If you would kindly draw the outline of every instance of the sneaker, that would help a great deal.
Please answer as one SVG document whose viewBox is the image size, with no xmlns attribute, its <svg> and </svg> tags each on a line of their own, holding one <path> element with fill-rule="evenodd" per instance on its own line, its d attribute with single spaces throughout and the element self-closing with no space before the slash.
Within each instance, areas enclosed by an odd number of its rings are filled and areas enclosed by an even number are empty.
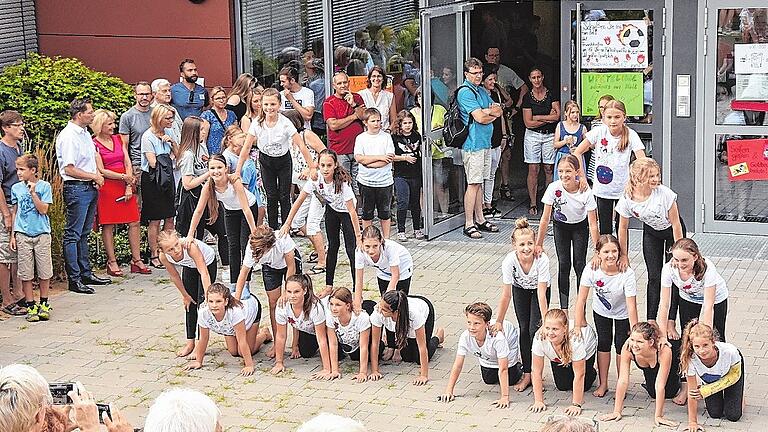
<svg viewBox="0 0 768 432">
<path fill-rule="evenodd" d="M 38 315 L 41 321 L 46 321 L 50 319 L 50 312 L 52 309 L 49 304 L 45 303 L 40 303 L 38 307 Z"/>
<path fill-rule="evenodd" d="M 397 240 L 401 242 L 407 242 L 407 236 L 405 232 L 398 232 L 397 236 Z"/>
<path fill-rule="evenodd" d="M 414 233 L 414 238 L 417 240 L 422 240 L 426 237 L 425 236 L 422 230 L 416 230 Z"/>
<path fill-rule="evenodd" d="M 40 321 L 39 313 L 38 311 L 39 307 L 38 304 L 36 304 L 32 306 L 27 308 L 27 310 L 26 321 L 31 322 L 36 322 Z"/>
</svg>

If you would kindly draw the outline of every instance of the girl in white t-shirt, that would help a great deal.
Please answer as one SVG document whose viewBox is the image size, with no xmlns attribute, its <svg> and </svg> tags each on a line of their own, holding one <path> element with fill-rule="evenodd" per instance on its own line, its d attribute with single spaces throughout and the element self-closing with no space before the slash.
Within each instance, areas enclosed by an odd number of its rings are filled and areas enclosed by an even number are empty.
<svg viewBox="0 0 768 432">
<path fill-rule="evenodd" d="M 181 294 L 185 312 L 186 344 L 175 353 L 179 357 L 184 357 L 188 355 L 194 350 L 197 331 L 197 316 L 198 306 L 204 302 L 206 290 L 216 278 L 217 270 L 217 264 L 215 252 L 212 248 L 200 240 L 192 239 L 180 239 L 176 231 L 161 231 L 158 237 L 158 246 L 161 252 L 158 258 L 168 273 L 171 280 Z M 182 266 L 181 276 L 176 266 Z"/>
<path fill-rule="evenodd" d="M 570 278 L 571 266 L 576 274 L 576 287 L 580 286 L 581 275 L 586 265 L 586 259 L 589 237 L 595 245 L 599 236 L 597 225 L 597 206 L 591 188 L 581 192 L 577 176 L 579 166 L 578 161 L 573 155 L 563 154 L 556 168 L 560 178 L 548 186 L 542 199 L 544 206 L 536 242 L 536 254 L 543 252 L 543 245 L 550 219 L 552 217 L 555 250 L 558 260 L 558 279 L 559 301 L 561 309 L 569 309 Z"/>
<path fill-rule="evenodd" d="M 379 370 L 379 348 L 383 331 L 385 331 L 387 346 L 399 352 L 400 357 L 403 361 L 416 363 L 420 365 L 419 375 L 413 380 L 413 384 L 418 386 L 426 384 L 429 379 L 429 361 L 444 339 L 444 328 L 434 329 L 435 314 L 433 304 L 423 296 L 408 296 L 402 291 L 395 290 L 385 292 L 377 308 L 371 315 L 372 330 L 371 335 L 372 340 L 371 347 L 371 374 L 368 379 L 375 381 L 381 379 L 382 375 Z"/>
<path fill-rule="evenodd" d="M 663 264 L 671 258 L 669 251 L 673 243 L 686 235 L 685 227 L 679 213 L 676 200 L 677 196 L 672 190 L 660 183 L 660 167 L 653 158 L 643 158 L 633 162 L 630 167 L 630 178 L 625 191 L 616 205 L 616 212 L 620 217 L 618 235 L 622 252 L 620 267 L 624 268 L 629 266 L 628 249 L 628 232 L 630 219 L 634 217 L 643 222 L 643 255 L 648 274 L 647 297 L 647 318 L 654 321 L 657 316 L 661 289 L 661 272 Z M 668 326 L 667 332 L 675 339 L 680 338 L 675 328 L 675 319 L 679 297 L 673 292 L 669 314 L 666 320 L 662 318 L 661 326 Z"/>
<path fill-rule="evenodd" d="M 456 356 L 445 392 L 439 399 L 445 402 L 454 401 L 454 389 L 464 364 L 465 358 L 468 354 L 478 358 L 483 380 L 486 384 L 500 384 L 500 396 L 498 400 L 494 401 L 493 405 L 499 408 L 505 408 L 509 406 L 509 386 L 519 381 L 522 377 L 522 365 L 519 359 L 520 351 L 517 328 L 509 321 L 503 321 L 503 330 L 492 334 L 490 324 L 492 313 L 490 306 L 485 303 L 478 302 L 467 306 L 465 312 L 467 323 L 467 329 L 459 338 Z"/>
<path fill-rule="evenodd" d="M 598 126 L 589 131 L 586 136 L 573 153 L 577 158 L 577 162 L 581 160 L 583 154 L 592 149 L 595 162 L 595 170 L 593 179 L 593 191 L 596 198 L 598 208 L 599 230 L 601 234 L 609 234 L 613 232 L 613 211 L 615 206 L 622 194 L 629 178 L 629 163 L 633 154 L 639 159 L 645 157 L 644 146 L 637 133 L 625 125 L 626 109 L 624 103 L 618 100 L 612 100 L 605 103 L 605 107 L 602 113 L 603 126 Z M 582 191 L 588 187 L 584 167 L 580 167 L 579 174 Z"/>
<path fill-rule="evenodd" d="M 700 399 L 704 399 L 708 416 L 715 419 L 725 418 L 734 422 L 741 418 L 744 404 L 744 359 L 738 348 L 731 344 L 718 341 L 717 336 L 711 327 L 701 322 L 692 322 L 683 329 L 683 340 L 681 352 L 681 370 L 685 372 L 688 385 L 688 430 L 692 432 L 704 431 L 698 424 L 698 404 Z"/>
<path fill-rule="evenodd" d="M 550 362 L 555 385 L 559 391 L 572 391 L 572 404 L 565 411 L 566 415 L 577 416 L 581 414 L 584 401 L 584 392 L 592 386 L 597 375 L 594 366 L 597 348 L 597 340 L 593 329 L 589 326 L 575 327 L 569 331 L 569 324 L 567 312 L 560 309 L 550 309 L 544 316 L 542 328 L 537 331 L 532 348 L 533 364 L 532 370 L 534 403 L 528 410 L 537 414 L 547 408 L 544 402 L 543 373 L 545 356 Z"/>
<path fill-rule="evenodd" d="M 290 358 L 312 358 L 319 350 L 323 370 L 312 375 L 312 379 L 332 379 L 339 378 L 338 374 L 334 376 L 331 369 L 328 345 L 325 310 L 319 299 L 315 296 L 312 286 L 312 280 L 308 275 L 296 274 L 287 279 L 285 288 L 286 302 L 277 310 L 276 317 L 277 326 L 275 333 L 275 366 L 271 369 L 271 374 L 280 374 L 285 370 L 284 359 L 288 324 L 294 329 Z"/>
<path fill-rule="evenodd" d="M 333 150 L 327 149 L 321 152 L 319 156 L 319 175 L 316 180 L 311 178 L 305 183 L 304 187 L 295 201 L 287 218 L 280 232 L 287 235 L 290 231 L 291 224 L 303 202 L 312 194 L 325 204 L 325 223 L 328 245 L 325 273 L 326 289 L 320 294 L 320 298 L 328 295 L 333 289 L 334 280 L 340 245 L 340 234 L 343 234 L 346 253 L 349 260 L 353 283 L 355 276 L 354 264 L 355 248 L 359 243 L 360 235 L 360 230 L 356 208 L 356 200 L 351 185 L 351 177 L 338 162 L 338 156 Z"/>
<path fill-rule="evenodd" d="M 550 284 L 549 260 L 546 254 L 542 252 L 537 257 L 535 251 L 535 244 L 536 232 L 529 226 L 527 218 L 516 219 L 511 238 L 514 249 L 505 258 L 501 266 L 502 274 L 502 288 L 497 317 L 493 327 L 495 331 L 502 331 L 505 318 L 511 299 L 514 303 L 514 308 L 520 330 L 520 347 L 522 359 L 523 373 L 522 379 L 513 386 L 515 390 L 521 392 L 531 385 L 531 348 L 535 334 L 540 325 L 541 318 L 546 312 L 548 307 L 550 294 L 549 288 Z"/>
<path fill-rule="evenodd" d="M 586 327 L 586 306 L 589 293 L 593 290 L 592 307 L 594 320 L 598 338 L 597 357 L 600 385 L 592 394 L 597 397 L 603 397 L 608 389 L 608 373 L 611 361 L 611 342 L 613 341 L 616 354 L 616 364 L 620 366 L 622 349 L 629 335 L 630 329 L 638 320 L 636 297 L 637 293 L 635 273 L 631 268 L 621 271 L 618 264 L 622 252 L 616 237 L 610 234 L 604 234 L 599 237 L 596 247 L 599 263 L 598 269 L 586 268 L 581 278 L 581 286 L 575 308 L 575 327 Z"/>
<path fill-rule="evenodd" d="M 256 353 L 264 343 L 272 339 L 269 330 L 265 328 L 259 331 L 259 324 L 261 316 L 261 305 L 255 296 L 250 297 L 246 300 L 241 301 L 231 296 L 229 288 L 220 283 L 214 283 L 209 288 L 206 295 L 206 304 L 199 308 L 197 324 L 200 329 L 200 338 L 190 362 L 184 369 L 201 369 L 211 331 L 223 335 L 228 352 L 233 356 L 243 358 L 244 364 L 241 375 L 246 376 L 251 375 L 254 371 L 252 355 Z"/>
<path fill-rule="evenodd" d="M 339 359 L 347 355 L 353 360 L 359 361 L 359 372 L 352 377 L 359 383 L 365 382 L 368 377 L 368 367 L 371 337 L 371 325 L 369 312 L 372 313 L 376 304 L 371 300 L 366 300 L 364 304 L 364 310 L 357 312 L 353 311 L 353 300 L 352 293 L 345 287 L 334 288 L 330 295 L 326 315 L 326 325 L 328 329 L 329 350 L 331 362 L 331 375 L 340 377 L 339 364 Z"/>
<path fill-rule="evenodd" d="M 658 317 L 668 317 L 674 285 L 679 295 L 679 313 L 681 329 L 686 327 L 690 321 L 697 320 L 717 330 L 721 341 L 726 342 L 726 321 L 729 292 L 725 281 L 710 260 L 702 256 L 697 244 L 692 239 L 682 238 L 673 244 L 671 249 L 672 259 L 664 265 L 661 275 L 661 299 L 659 307 Z M 666 328 L 661 327 L 663 341 L 670 338 Z"/>
<path fill-rule="evenodd" d="M 414 268 L 412 256 L 406 248 L 393 240 L 385 240 L 380 230 L 374 226 L 369 226 L 362 231 L 362 247 L 355 250 L 355 306 L 358 311 L 362 304 L 362 297 L 364 277 L 364 268 L 373 267 L 377 269 L 377 278 L 380 294 L 393 290 L 402 290 L 408 295 Z"/>
</svg>

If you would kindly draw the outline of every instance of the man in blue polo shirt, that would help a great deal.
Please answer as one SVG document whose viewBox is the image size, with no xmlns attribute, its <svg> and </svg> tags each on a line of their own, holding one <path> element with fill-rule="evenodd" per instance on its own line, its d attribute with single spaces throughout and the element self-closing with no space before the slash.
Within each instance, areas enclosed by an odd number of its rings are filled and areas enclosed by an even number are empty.
<svg viewBox="0 0 768 432">
<path fill-rule="evenodd" d="M 483 215 L 483 198 L 482 187 L 485 179 L 490 177 L 490 157 L 491 139 L 493 132 L 493 121 L 502 115 L 503 111 L 500 105 L 493 102 L 485 89 L 481 86 L 483 70 L 483 66 L 481 61 L 473 57 L 466 61 L 463 68 L 465 80 L 458 92 L 457 99 L 462 118 L 466 124 L 472 115 L 472 121 L 469 125 L 469 134 L 462 148 L 462 159 L 466 175 L 467 186 L 464 198 L 465 222 L 464 234 L 473 239 L 479 239 L 483 237 L 480 231 L 493 232 L 498 232 L 498 227 L 485 219 Z"/>
<path fill-rule="evenodd" d="M 182 120 L 191 115 L 200 116 L 204 110 L 209 104 L 209 96 L 208 92 L 203 86 L 196 84 L 198 77 L 197 68 L 193 59 L 183 59 L 179 67 L 181 77 L 184 81 L 176 83 L 171 86 L 171 104 L 177 111 Z"/>
</svg>

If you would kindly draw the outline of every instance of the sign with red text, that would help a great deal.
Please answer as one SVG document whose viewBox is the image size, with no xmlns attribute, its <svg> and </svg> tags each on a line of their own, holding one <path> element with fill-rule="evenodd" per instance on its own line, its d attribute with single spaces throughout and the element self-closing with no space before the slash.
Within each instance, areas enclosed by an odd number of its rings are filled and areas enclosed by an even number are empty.
<svg viewBox="0 0 768 432">
<path fill-rule="evenodd" d="M 644 20 L 624 20 L 620 21 L 581 21 L 581 65 L 583 69 L 645 69 L 648 65 L 648 26 Z"/>
<path fill-rule="evenodd" d="M 768 139 L 751 139 L 747 140 L 729 140 L 726 142 L 727 146 L 727 154 L 729 171 L 728 175 L 730 181 L 768 180 Z"/>
</svg>

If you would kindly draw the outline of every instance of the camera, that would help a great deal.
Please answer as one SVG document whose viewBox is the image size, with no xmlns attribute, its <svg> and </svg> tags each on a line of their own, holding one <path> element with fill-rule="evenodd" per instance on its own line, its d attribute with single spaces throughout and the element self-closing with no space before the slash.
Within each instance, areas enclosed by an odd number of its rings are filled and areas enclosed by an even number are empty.
<svg viewBox="0 0 768 432">
<path fill-rule="evenodd" d="M 66 383 L 49 383 L 49 389 L 52 396 L 54 405 L 63 405 L 70 404 L 74 401 L 67 395 L 71 391 L 75 391 L 76 387 L 75 383 L 71 382 Z"/>
</svg>

